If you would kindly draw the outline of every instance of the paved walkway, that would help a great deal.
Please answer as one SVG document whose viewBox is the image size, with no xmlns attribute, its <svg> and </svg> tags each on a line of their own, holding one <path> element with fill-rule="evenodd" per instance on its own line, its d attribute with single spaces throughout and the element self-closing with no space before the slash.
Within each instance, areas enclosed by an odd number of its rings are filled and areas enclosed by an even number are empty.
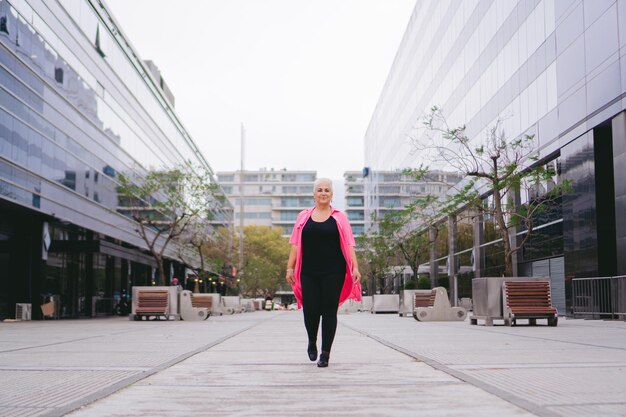
<svg viewBox="0 0 626 417">
<path fill-rule="evenodd" d="M 65 321 L 0 323 L 0 415 L 5 416 L 320 416 L 626 416 L 626 322 L 560 320 L 558 328 L 518 326 L 514 328 L 471 326 L 467 323 L 419 323 L 411 318 L 361 313 L 340 316 L 340 324 L 329 368 L 319 369 L 306 356 L 306 339 L 300 312 L 259 312 L 211 318 L 203 322 L 133 322 L 123 318 Z"/>
</svg>

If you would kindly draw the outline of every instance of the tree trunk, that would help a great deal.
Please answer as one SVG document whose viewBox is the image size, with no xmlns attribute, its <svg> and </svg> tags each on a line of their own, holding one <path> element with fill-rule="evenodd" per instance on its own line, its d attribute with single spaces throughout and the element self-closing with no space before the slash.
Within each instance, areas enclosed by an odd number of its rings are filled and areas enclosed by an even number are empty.
<svg viewBox="0 0 626 417">
<path fill-rule="evenodd" d="M 165 274 L 162 257 L 158 256 L 154 256 L 157 261 L 157 266 L 158 274 L 157 285 L 161 286 L 165 285 Z"/>
<path fill-rule="evenodd" d="M 437 263 L 435 260 L 437 257 L 436 242 L 438 234 L 438 229 L 435 225 L 429 228 L 429 245 L 430 261 L 429 259 L 430 274 L 431 288 L 435 288 L 438 284 L 438 274 L 439 268 Z"/>
<path fill-rule="evenodd" d="M 376 290 L 376 279 L 374 274 L 370 274 L 368 277 L 368 281 L 367 290 L 368 295 L 370 296 L 374 294 Z"/>
<path fill-rule="evenodd" d="M 503 242 L 504 250 L 504 263 L 505 267 L 504 276 L 509 277 L 513 275 L 512 256 L 508 230 L 506 226 L 501 200 L 500 191 L 494 183 L 493 191 L 494 190 L 493 198 L 494 196 L 495 210 L 494 215 L 499 228 L 499 231 Z"/>
</svg>

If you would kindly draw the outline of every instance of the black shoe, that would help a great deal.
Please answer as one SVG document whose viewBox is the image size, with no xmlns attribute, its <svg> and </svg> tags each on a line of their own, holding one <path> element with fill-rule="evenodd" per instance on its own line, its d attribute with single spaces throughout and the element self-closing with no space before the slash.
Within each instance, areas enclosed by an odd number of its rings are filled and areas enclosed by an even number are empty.
<svg viewBox="0 0 626 417">
<path fill-rule="evenodd" d="M 329 353 L 323 351 L 321 354 L 317 363 L 317 367 L 327 367 L 328 365 L 329 357 Z"/>
<path fill-rule="evenodd" d="M 315 343 L 309 343 L 307 350 L 308 356 L 310 360 L 310 361 L 314 361 L 317 359 L 318 351 Z"/>
</svg>

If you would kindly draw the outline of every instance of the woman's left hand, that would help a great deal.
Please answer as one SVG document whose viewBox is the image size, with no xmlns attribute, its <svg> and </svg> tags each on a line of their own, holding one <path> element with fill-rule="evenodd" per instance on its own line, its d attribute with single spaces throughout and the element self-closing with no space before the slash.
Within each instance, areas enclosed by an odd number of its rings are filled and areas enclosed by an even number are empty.
<svg viewBox="0 0 626 417">
<path fill-rule="evenodd" d="M 361 275 L 358 269 L 356 268 L 355 267 L 352 271 L 353 284 L 359 283 L 361 279 Z"/>
</svg>

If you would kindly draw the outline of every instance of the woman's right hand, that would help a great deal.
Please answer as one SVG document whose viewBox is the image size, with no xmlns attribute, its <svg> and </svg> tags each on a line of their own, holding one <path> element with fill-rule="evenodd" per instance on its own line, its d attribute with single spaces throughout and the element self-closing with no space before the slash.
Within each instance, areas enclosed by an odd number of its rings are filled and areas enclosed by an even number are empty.
<svg viewBox="0 0 626 417">
<path fill-rule="evenodd" d="M 286 281 L 291 285 L 293 285 L 295 282 L 294 270 L 292 269 L 287 269 L 286 274 Z"/>
</svg>

